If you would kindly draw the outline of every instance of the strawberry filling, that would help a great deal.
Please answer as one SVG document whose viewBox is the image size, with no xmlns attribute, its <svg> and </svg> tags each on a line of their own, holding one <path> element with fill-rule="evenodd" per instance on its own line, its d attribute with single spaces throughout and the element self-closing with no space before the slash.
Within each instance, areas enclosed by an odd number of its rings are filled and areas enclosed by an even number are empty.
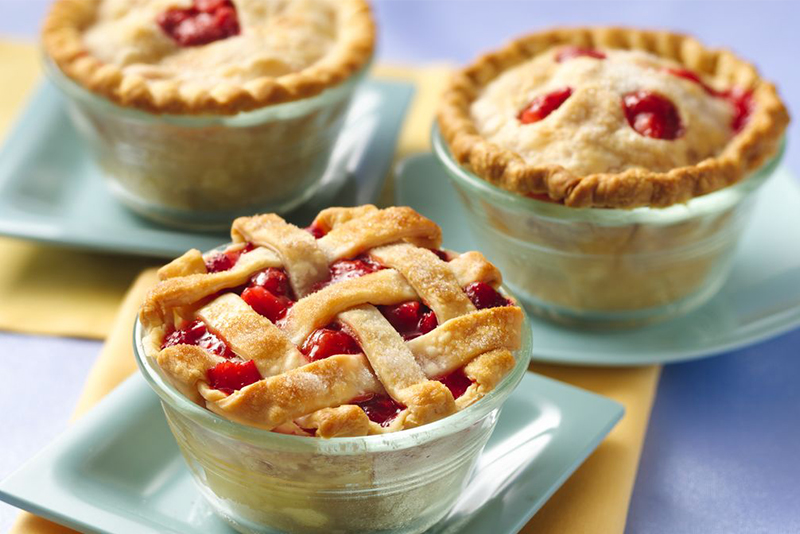
<svg viewBox="0 0 800 534">
<path fill-rule="evenodd" d="M 437 319 L 433 311 L 423 304 L 415 301 L 411 301 L 392 306 L 379 306 L 378 308 L 384 316 L 403 338 L 407 341 L 428 333 L 437 327 L 438 323 Z"/>
<path fill-rule="evenodd" d="M 593 49 L 574 46 L 569 46 L 564 48 L 556 54 L 555 59 L 556 62 L 560 63 L 564 61 L 578 57 L 588 57 L 598 59 L 605 59 L 606 55 L 599 51 Z"/>
<path fill-rule="evenodd" d="M 224 341 L 208 330 L 204 323 L 200 321 L 195 321 L 180 329 L 169 333 L 165 338 L 162 344 L 162 349 L 181 344 L 198 346 L 205 349 L 214 354 L 229 359 L 236 356 L 230 349 Z"/>
<path fill-rule="evenodd" d="M 535 97 L 528 106 L 519 113 L 518 118 L 522 124 L 527 124 L 534 123 L 542 120 L 548 116 L 562 105 L 572 94 L 572 88 L 566 87 Z"/>
<path fill-rule="evenodd" d="M 187 8 L 172 8 L 160 14 L 156 20 L 161 29 L 180 46 L 187 47 L 203 45 L 239 34 L 240 28 L 235 7 L 230 0 L 195 0 L 194 4 Z"/>
<path fill-rule="evenodd" d="M 372 394 L 364 398 L 356 399 L 350 402 L 362 408 L 370 420 L 384 427 L 388 426 L 391 422 L 405 407 L 387 395 L 376 395 Z"/>
<path fill-rule="evenodd" d="M 221 362 L 207 371 L 207 377 L 210 387 L 221 391 L 228 395 L 236 391 L 261 380 L 262 378 L 253 359 L 246 362 L 232 361 Z"/>
<path fill-rule="evenodd" d="M 462 368 L 436 379 L 445 385 L 451 392 L 454 399 L 461 397 L 474 381 L 467 377 Z"/>
<path fill-rule="evenodd" d="M 466 287 L 465 291 L 468 297 L 478 310 L 497 307 L 509 306 L 513 304 L 487 283 L 481 282 L 474 282 Z"/>
<path fill-rule="evenodd" d="M 664 96 L 647 91 L 640 90 L 624 95 L 622 100 L 623 108 L 626 118 L 631 127 L 640 134 L 647 137 L 664 140 L 673 140 L 681 136 L 684 131 L 678 110 L 672 102 Z"/>
<path fill-rule="evenodd" d="M 300 349 L 303 354 L 311 361 L 315 361 L 327 358 L 334 355 L 345 354 L 358 354 L 362 352 L 361 348 L 357 341 L 350 335 L 342 329 L 340 325 L 334 323 L 324 328 L 317 329 L 308 337 Z"/>
</svg>

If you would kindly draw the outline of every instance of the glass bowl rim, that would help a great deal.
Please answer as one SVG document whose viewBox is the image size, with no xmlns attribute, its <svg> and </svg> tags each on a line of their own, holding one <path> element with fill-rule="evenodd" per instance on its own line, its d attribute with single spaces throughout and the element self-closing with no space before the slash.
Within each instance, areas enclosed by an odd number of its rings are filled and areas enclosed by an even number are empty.
<svg viewBox="0 0 800 534">
<path fill-rule="evenodd" d="M 248 127 L 269 121 L 302 115 L 305 109 L 313 109 L 317 106 L 322 107 L 330 100 L 334 100 L 337 96 L 349 94 L 365 78 L 371 67 L 374 60 L 374 53 L 360 68 L 345 79 L 313 96 L 276 104 L 270 104 L 246 111 L 230 115 L 208 113 L 202 114 L 177 114 L 149 112 L 135 108 L 122 106 L 102 95 L 88 89 L 65 74 L 42 49 L 41 55 L 43 67 L 46 77 L 66 96 L 97 107 L 103 111 L 134 120 L 159 122 L 189 128 L 195 127 L 199 128 L 213 126 L 238 127 Z"/>
<path fill-rule="evenodd" d="M 447 417 L 418 427 L 385 434 L 351 437 L 321 438 L 283 434 L 246 425 L 230 420 L 192 402 L 173 386 L 146 354 L 143 344 L 144 328 L 137 315 L 133 330 L 133 346 L 136 363 L 142 375 L 162 401 L 205 428 L 239 441 L 243 441 L 261 447 L 268 446 L 287 450 L 315 452 L 336 455 L 349 455 L 355 452 L 370 452 L 393 451 L 412 447 L 456 433 L 481 420 L 494 409 L 499 408 L 520 383 L 529 366 L 532 346 L 532 331 L 527 313 L 518 300 L 513 298 L 523 314 L 520 349 L 514 351 L 515 364 L 511 371 L 488 393 L 471 405 Z M 500 291 L 507 296 L 513 296 L 504 285 Z"/>
<path fill-rule="evenodd" d="M 774 173 L 785 153 L 786 139 L 782 137 L 776 154 L 750 175 L 739 182 L 707 194 L 695 197 L 684 203 L 678 203 L 663 208 L 643 207 L 628 209 L 577 208 L 525 197 L 494 185 L 467 169 L 456 161 L 442 135 L 436 120 L 431 127 L 431 142 L 434 154 L 447 171 L 452 181 L 465 187 L 472 194 L 488 198 L 491 202 L 530 212 L 544 219 L 563 222 L 585 222 L 608 226 L 621 226 L 640 223 L 655 224 L 672 224 L 711 213 L 715 213 L 732 206 L 757 189 Z"/>
</svg>

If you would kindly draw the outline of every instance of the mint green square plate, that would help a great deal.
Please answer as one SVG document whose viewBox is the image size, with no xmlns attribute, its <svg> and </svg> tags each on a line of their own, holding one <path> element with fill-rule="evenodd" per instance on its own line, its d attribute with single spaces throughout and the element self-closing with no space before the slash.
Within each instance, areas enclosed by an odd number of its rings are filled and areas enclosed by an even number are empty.
<svg viewBox="0 0 800 534">
<path fill-rule="evenodd" d="M 532 359 L 569 364 L 596 365 L 639 365 L 676 362 L 715 355 L 761 341 L 800 326 L 800 234 L 800 188 L 797 180 L 784 166 L 763 186 L 749 226 L 746 230 L 736 254 L 732 271 L 725 285 L 711 301 L 687 315 L 659 324 L 638 329 L 601 331 L 565 327 L 531 316 L 534 343 Z M 445 245 L 450 249 L 464 251 L 477 249 L 466 222 L 467 215 L 445 172 L 433 154 L 423 154 L 408 158 L 399 165 L 396 174 L 396 204 L 409 206 L 435 221 L 442 227 Z"/>
<path fill-rule="evenodd" d="M 164 227 L 140 217 L 124 207 L 108 191 L 101 174 L 68 118 L 64 101 L 56 88 L 48 82 L 43 82 L 30 100 L 27 107 L 8 136 L 0 155 L 0 235 L 89 249 L 172 258 L 191 248 L 207 250 L 226 240 L 224 233 L 201 233 Z M 331 158 L 319 192 L 302 207 L 285 216 L 292 222 L 305 226 L 319 210 L 332 205 L 359 205 L 376 201 L 394 156 L 394 149 L 405 112 L 414 91 L 410 83 L 370 78 L 366 80 L 357 91 Z"/>
<path fill-rule="evenodd" d="M 179 533 L 230 534 L 234 532 L 207 507 L 195 487 L 167 425 L 157 397 L 138 374 L 128 379 L 54 442 L 0 484 L 0 500 L 80 531 L 119 534 Z M 451 513 L 433 531 L 437 533 L 515 534 L 598 445 L 623 414 L 623 407 L 610 399 L 529 372 L 505 404 L 495 430 L 477 464 L 474 476 Z"/>
</svg>

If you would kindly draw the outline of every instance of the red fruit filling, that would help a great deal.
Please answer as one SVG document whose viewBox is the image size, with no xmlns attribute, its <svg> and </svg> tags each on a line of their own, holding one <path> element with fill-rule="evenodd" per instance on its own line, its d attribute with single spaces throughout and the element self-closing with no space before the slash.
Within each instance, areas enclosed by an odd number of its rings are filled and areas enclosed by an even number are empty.
<svg viewBox="0 0 800 534">
<path fill-rule="evenodd" d="M 363 351 L 356 340 L 350 335 L 342 330 L 340 325 L 332 324 L 327 327 L 318 329 L 313 332 L 304 343 L 300 350 L 310 361 L 315 361 L 339 354 L 357 354 Z"/>
<path fill-rule="evenodd" d="M 261 380 L 262 378 L 253 360 L 246 361 L 248 362 L 230 361 L 221 362 L 207 371 L 207 377 L 210 387 L 221 391 L 229 395 L 236 391 Z"/>
<path fill-rule="evenodd" d="M 623 95 L 622 103 L 624 112 L 631 127 L 643 136 L 665 140 L 673 140 L 681 136 L 684 131 L 678 110 L 670 100 L 659 94 L 641 90 Z"/>
<path fill-rule="evenodd" d="M 562 49 L 555 57 L 556 62 L 560 63 L 564 61 L 578 57 L 589 57 L 597 59 L 605 59 L 606 55 L 599 51 L 593 49 L 574 46 L 569 46 Z"/>
<path fill-rule="evenodd" d="M 241 297 L 254 310 L 274 323 L 285 316 L 287 310 L 291 307 L 293 303 L 289 298 L 275 294 L 261 286 L 252 286 L 247 288 L 242 292 Z"/>
<path fill-rule="evenodd" d="M 425 334 L 436 328 L 438 322 L 433 311 L 423 304 L 415 301 L 411 301 L 392 306 L 378 306 L 379 310 L 406 341 L 410 340 Z"/>
<path fill-rule="evenodd" d="M 205 324 L 200 321 L 195 321 L 179 329 L 172 332 L 166 336 L 162 344 L 162 349 L 180 344 L 193 345 L 203 348 L 219 356 L 226 358 L 233 358 L 235 355 L 223 340 L 207 330 Z"/>
<path fill-rule="evenodd" d="M 666 71 L 676 76 L 689 80 L 702 86 L 707 93 L 713 96 L 727 100 L 733 106 L 734 112 L 731 124 L 732 129 L 736 134 L 743 128 L 754 108 L 754 102 L 752 96 L 752 91 L 737 88 L 733 88 L 725 91 L 719 91 L 704 83 L 698 74 L 688 69 L 671 68 L 667 68 Z"/>
<path fill-rule="evenodd" d="M 462 368 L 452 372 L 449 374 L 439 378 L 437 380 L 444 384 L 451 392 L 454 399 L 456 399 L 463 395 L 472 383 L 473 383 L 471 379 L 467 377 Z"/>
<path fill-rule="evenodd" d="M 665 71 L 673 75 L 690 81 L 699 85 L 709 94 L 713 96 L 721 96 L 721 94 L 717 91 L 703 82 L 699 75 L 695 72 L 688 69 L 676 68 L 666 68 Z"/>
<path fill-rule="evenodd" d="M 432 252 L 440 259 L 443 261 L 447 262 L 451 261 L 448 255 L 445 251 L 438 249 L 428 249 Z"/>
<path fill-rule="evenodd" d="M 334 263 L 330 267 L 330 273 L 331 277 L 328 283 L 333 283 L 363 276 L 375 272 L 384 268 L 383 266 L 366 256 L 362 256 L 352 260 L 340 260 Z"/>
<path fill-rule="evenodd" d="M 230 0 L 195 0 L 194 5 L 188 8 L 172 8 L 159 15 L 156 21 L 163 31 L 168 35 L 180 46 L 186 47 L 203 45 L 241 33 L 235 6 Z"/>
<path fill-rule="evenodd" d="M 384 427 L 388 426 L 391 422 L 405 407 L 387 395 L 371 395 L 365 398 L 355 399 L 350 402 L 362 408 L 370 420 Z"/>
<path fill-rule="evenodd" d="M 732 130 L 737 134 L 745 126 L 755 106 L 752 91 L 738 88 L 733 88 L 723 93 L 722 97 L 728 100 L 734 106 L 734 114 L 731 125 Z"/>
<path fill-rule="evenodd" d="M 367 256 L 360 256 L 351 260 L 340 260 L 330 265 L 329 279 L 316 283 L 312 288 L 312 292 L 323 288 L 334 283 L 363 276 L 385 268 L 383 266 Z"/>
<path fill-rule="evenodd" d="M 231 269 L 237 262 L 241 256 L 241 255 L 251 251 L 255 248 L 251 243 L 247 243 L 242 249 L 222 252 L 216 252 L 205 260 L 206 269 L 210 273 L 225 271 Z"/>
<path fill-rule="evenodd" d="M 325 230 L 314 223 L 304 229 L 317 239 L 321 238 L 326 234 Z"/>
<path fill-rule="evenodd" d="M 249 286 L 250 287 L 258 286 L 264 288 L 274 295 L 292 298 L 292 293 L 287 274 L 283 269 L 273 268 L 268 268 L 251 276 Z"/>
<path fill-rule="evenodd" d="M 504 297 L 489 284 L 482 282 L 474 282 L 466 287 L 465 290 L 468 297 L 478 310 L 489 308 L 507 306 L 511 305 L 510 301 Z"/>
<path fill-rule="evenodd" d="M 558 108 L 572 95 L 572 88 L 566 87 L 549 93 L 537 96 L 528 106 L 520 112 L 518 119 L 524 124 L 528 124 L 541 121 Z"/>
</svg>

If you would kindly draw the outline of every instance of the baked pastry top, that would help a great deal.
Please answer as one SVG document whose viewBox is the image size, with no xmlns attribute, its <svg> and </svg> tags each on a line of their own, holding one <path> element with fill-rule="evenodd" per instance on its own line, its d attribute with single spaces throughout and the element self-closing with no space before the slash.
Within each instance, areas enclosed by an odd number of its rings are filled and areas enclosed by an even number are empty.
<svg viewBox="0 0 800 534">
<path fill-rule="evenodd" d="M 695 40 L 677 34 L 610 28 L 545 31 L 519 40 L 502 50 L 483 57 L 456 75 L 446 91 L 438 122 L 455 158 L 485 179 L 508 190 L 577 207 L 633 208 L 639 206 L 663 207 L 731 185 L 759 167 L 776 152 L 789 117 L 773 86 L 759 78 L 754 68 L 728 52 L 707 50 Z"/>
<path fill-rule="evenodd" d="M 645 52 L 601 49 L 594 51 L 603 58 L 584 55 L 558 61 L 557 57 L 564 54 L 564 48 L 556 48 L 498 75 L 472 104 L 471 113 L 479 133 L 487 140 L 514 151 L 528 163 L 536 165 L 557 164 L 578 176 L 604 172 L 619 172 L 633 168 L 663 171 L 696 163 L 719 152 L 733 134 L 734 109 L 727 100 L 713 96 L 697 83 L 672 73 L 679 65 Z M 673 102 L 680 118 L 670 131 L 641 133 L 629 124 L 621 100 L 624 96 L 639 91 L 660 95 Z M 545 118 L 534 120 L 527 108 L 547 96 L 561 92 L 570 94 Z M 665 151 L 659 138 L 652 135 L 670 137 L 670 149 Z"/>
<path fill-rule="evenodd" d="M 188 398 L 233 421 L 278 432 L 321 437 L 354 436 L 398 431 L 435 421 L 471 405 L 495 387 L 516 363 L 512 352 L 520 347 L 523 313 L 513 300 L 499 294 L 500 272 L 478 252 L 458 254 L 441 250 L 440 227 L 409 208 L 378 209 L 371 205 L 354 208 L 332 208 L 322 211 L 308 229 L 301 229 L 272 214 L 237 219 L 232 226 L 232 244 L 225 249 L 204 255 L 193 249 L 158 271 L 161 281 L 148 295 L 140 312 L 146 356 L 154 359 L 172 383 Z"/>
<path fill-rule="evenodd" d="M 371 56 L 374 44 L 374 28 L 369 7 L 363 0 L 140 0 L 58 0 L 45 22 L 43 33 L 44 49 L 63 72 L 86 87 L 121 104 L 151 111 L 177 113 L 232 113 L 312 96 L 345 79 L 364 66 Z"/>
</svg>

